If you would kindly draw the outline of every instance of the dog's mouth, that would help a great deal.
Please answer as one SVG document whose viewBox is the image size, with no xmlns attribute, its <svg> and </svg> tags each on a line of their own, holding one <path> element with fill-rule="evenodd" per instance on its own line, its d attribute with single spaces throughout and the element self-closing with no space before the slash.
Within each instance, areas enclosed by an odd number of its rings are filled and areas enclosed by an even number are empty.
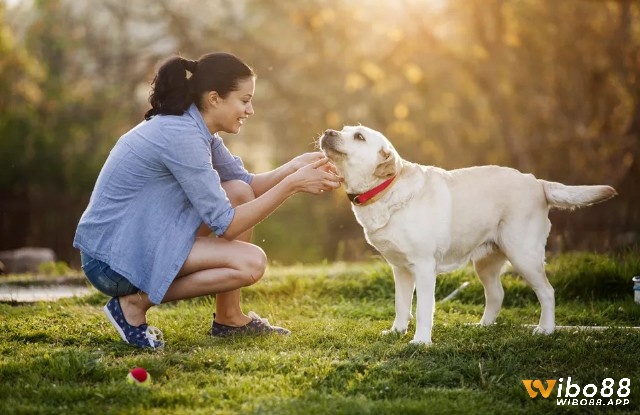
<svg viewBox="0 0 640 415">
<path fill-rule="evenodd" d="M 324 152 L 327 157 L 331 159 L 337 157 L 346 157 L 346 153 L 340 151 L 333 148 L 325 147 L 321 147 L 322 151 Z"/>
</svg>

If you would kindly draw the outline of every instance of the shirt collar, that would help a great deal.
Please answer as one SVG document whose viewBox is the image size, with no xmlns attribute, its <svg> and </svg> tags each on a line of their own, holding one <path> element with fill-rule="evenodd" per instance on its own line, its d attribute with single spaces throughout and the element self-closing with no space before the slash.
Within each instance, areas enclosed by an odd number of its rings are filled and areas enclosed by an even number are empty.
<svg viewBox="0 0 640 415">
<path fill-rule="evenodd" d="M 199 128 L 207 138 L 210 143 L 216 138 L 220 138 L 217 133 L 211 134 L 206 125 L 202 116 L 194 102 L 187 110 L 187 112 L 196 122 Z"/>
</svg>

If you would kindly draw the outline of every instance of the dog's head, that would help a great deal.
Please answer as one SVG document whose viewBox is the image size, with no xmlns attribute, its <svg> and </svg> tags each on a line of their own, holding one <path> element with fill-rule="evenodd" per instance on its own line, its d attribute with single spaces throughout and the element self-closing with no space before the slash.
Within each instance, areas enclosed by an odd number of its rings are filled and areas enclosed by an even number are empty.
<svg viewBox="0 0 640 415">
<path fill-rule="evenodd" d="M 346 126 L 340 131 L 327 129 L 320 139 L 320 146 L 322 150 L 338 169 L 338 173 L 344 178 L 345 190 L 349 193 L 363 193 L 383 181 L 399 173 L 402 166 L 400 157 L 390 142 L 382 133 L 363 126 Z"/>
</svg>

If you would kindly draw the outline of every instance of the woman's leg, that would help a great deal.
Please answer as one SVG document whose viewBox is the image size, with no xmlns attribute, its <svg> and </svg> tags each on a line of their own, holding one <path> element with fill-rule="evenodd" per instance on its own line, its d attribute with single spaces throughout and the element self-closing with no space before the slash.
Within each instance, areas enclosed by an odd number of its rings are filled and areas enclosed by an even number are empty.
<svg viewBox="0 0 640 415">
<path fill-rule="evenodd" d="M 249 322 L 251 318 L 244 314 L 240 305 L 241 288 L 233 290 L 216 294 L 216 307 L 215 320 L 219 323 L 230 326 L 243 326 Z M 252 188 L 247 184 L 241 181 L 229 181 L 222 184 L 229 198 L 231 203 L 234 207 L 248 202 L 256 198 Z M 253 227 L 237 237 L 235 240 L 250 243 L 253 235 Z M 209 229 L 204 225 L 207 231 Z M 266 256 L 264 258 L 266 262 Z"/>
<path fill-rule="evenodd" d="M 216 322 L 232 326 L 242 326 L 252 320 L 242 312 L 240 305 L 240 288 L 255 283 L 262 277 L 267 265 L 266 256 L 260 248 L 249 243 L 253 231 L 249 230 L 233 241 L 206 236 L 212 232 L 204 224 L 199 231 L 194 245 L 181 270 L 163 298 L 163 302 L 167 302 L 207 295 L 216 294 Z M 119 298 L 126 320 L 135 326 L 146 322 L 146 311 L 153 305 L 145 293 L 138 293 Z M 231 181 L 222 184 L 233 206 L 248 202 L 255 197 L 250 186 L 243 182 Z"/>
</svg>

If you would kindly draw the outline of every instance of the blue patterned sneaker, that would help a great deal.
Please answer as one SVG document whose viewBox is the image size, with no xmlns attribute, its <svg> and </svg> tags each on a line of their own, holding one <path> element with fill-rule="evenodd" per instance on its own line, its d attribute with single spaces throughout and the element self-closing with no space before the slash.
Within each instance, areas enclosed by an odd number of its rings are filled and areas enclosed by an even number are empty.
<svg viewBox="0 0 640 415">
<path fill-rule="evenodd" d="M 225 325 L 215 322 L 215 312 L 214 315 L 214 320 L 210 332 L 211 336 L 216 337 L 224 337 L 241 334 L 244 335 L 258 335 L 275 333 L 282 335 L 289 335 L 291 331 L 281 327 L 270 325 L 267 319 L 262 318 L 252 311 L 247 314 L 252 320 L 244 326 L 237 327 Z"/>
<path fill-rule="evenodd" d="M 116 329 L 125 342 L 140 348 L 151 348 L 155 349 L 164 347 L 164 344 L 162 332 L 157 328 L 146 324 L 142 324 L 136 327 L 129 324 L 125 318 L 118 297 L 114 297 L 102 308 L 109 320 Z"/>
</svg>

